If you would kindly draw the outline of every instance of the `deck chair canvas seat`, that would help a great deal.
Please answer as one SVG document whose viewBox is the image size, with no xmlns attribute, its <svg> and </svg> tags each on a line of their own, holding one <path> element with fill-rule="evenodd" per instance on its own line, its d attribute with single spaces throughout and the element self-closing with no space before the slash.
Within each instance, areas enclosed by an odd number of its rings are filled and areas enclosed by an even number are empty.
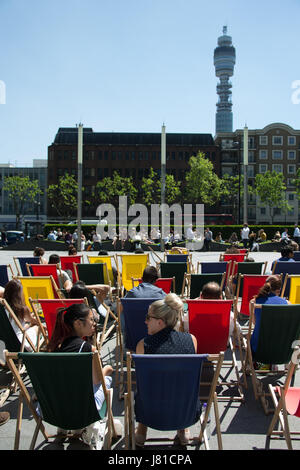
<svg viewBox="0 0 300 470">
<path fill-rule="evenodd" d="M 126 291 L 130 290 L 132 287 L 132 278 L 141 278 L 143 274 L 144 270 L 149 263 L 149 254 L 132 254 L 130 255 L 116 255 L 116 260 L 118 275 L 118 281 L 119 285 L 123 287 Z"/>
<path fill-rule="evenodd" d="M 59 288 L 60 284 L 58 275 L 58 271 L 60 271 L 60 269 L 59 265 L 53 264 L 26 264 L 29 277 L 30 276 L 52 276 L 55 281 L 56 284 Z"/>
<path fill-rule="evenodd" d="M 285 283 L 289 283 L 290 286 L 289 291 L 288 299 L 290 303 L 295 304 L 300 304 L 300 275 L 296 275 L 288 274 L 285 277 L 284 284 L 282 290 L 284 293 L 285 291 Z"/>
<path fill-rule="evenodd" d="M 191 258 L 189 254 L 171 254 L 165 253 L 165 262 L 183 262 L 187 264 L 187 272 L 190 273 L 191 271 Z"/>
<path fill-rule="evenodd" d="M 104 278 L 105 284 L 109 284 L 109 282 L 110 282 L 112 286 L 116 283 L 115 282 L 113 271 L 113 265 L 112 260 L 116 259 L 115 258 L 114 256 L 106 255 L 96 256 L 92 256 L 88 255 L 87 258 L 89 263 L 93 264 L 94 263 L 103 263 L 107 265 L 107 273 L 105 269 L 104 274 Z"/>
<path fill-rule="evenodd" d="M 71 279 L 74 283 L 76 278 L 75 276 L 74 263 L 79 264 L 82 262 L 82 255 L 69 255 L 67 256 L 60 256 L 60 266 L 63 271 L 67 271 L 69 275 L 70 273 L 71 275 Z"/>
<path fill-rule="evenodd" d="M 223 351 L 226 351 L 229 345 L 232 357 L 232 359 L 223 363 L 227 367 L 233 370 L 235 374 L 235 380 L 230 382 L 225 379 L 220 383 L 227 386 L 234 386 L 238 388 L 238 395 L 221 397 L 222 400 L 239 400 L 244 401 L 244 394 L 242 388 L 242 381 L 240 378 L 239 370 L 235 351 L 235 347 L 231 337 L 229 337 L 230 322 L 230 318 L 233 304 L 233 300 L 213 300 L 195 299 L 193 300 L 187 299 L 188 313 L 189 333 L 194 335 L 197 340 L 197 354 L 203 354 L 205 350 L 210 354 L 218 354 Z M 246 383 L 246 379 L 244 374 L 243 379 L 244 386 Z M 234 331 L 234 338 L 237 342 L 236 332 Z M 242 352 L 240 347 L 240 356 L 242 356 Z"/>
<path fill-rule="evenodd" d="M 42 276 L 24 277 L 18 276 L 17 279 L 21 282 L 23 289 L 24 296 L 26 304 L 30 309 L 31 306 L 29 298 L 36 299 L 51 299 L 60 298 L 59 290 L 52 276 Z"/>
<path fill-rule="evenodd" d="M 267 262 L 246 262 L 236 263 L 234 260 L 233 268 L 233 272 L 236 272 L 235 276 L 231 278 L 232 283 L 236 283 L 236 287 L 237 285 L 238 279 L 240 274 L 247 275 L 264 275 L 266 270 L 267 264 Z M 242 297 L 243 285 L 243 278 L 241 278 L 241 281 L 239 289 L 239 297 Z"/>
<path fill-rule="evenodd" d="M 128 391 L 125 395 L 125 442 L 126 448 L 135 448 L 134 427 L 135 419 L 152 428 L 160 431 L 184 429 L 194 424 L 200 419 L 201 433 L 197 436 L 200 446 L 204 438 L 205 448 L 209 448 L 206 432 L 207 416 L 214 402 L 215 415 L 219 449 L 223 448 L 222 443 L 218 411 L 217 398 L 215 391 L 217 377 L 220 370 L 223 358 L 223 353 L 219 356 L 199 355 L 131 355 L 127 353 Z M 200 418 L 199 400 L 200 390 L 201 372 L 203 363 L 213 359 L 218 361 L 211 388 L 204 417 Z M 135 363 L 136 386 L 135 404 L 133 400 L 131 373 L 131 359 Z M 166 439 L 147 439 L 146 443 L 153 440 L 164 440 Z"/>
<path fill-rule="evenodd" d="M 167 294 L 175 291 L 175 277 L 171 277 L 173 278 L 159 278 L 155 281 L 154 285 L 159 288 L 160 288 Z M 136 279 L 132 278 L 132 287 L 136 286 L 142 282 L 142 278 Z"/>
<path fill-rule="evenodd" d="M 225 253 L 220 255 L 220 261 L 227 261 L 227 262 L 231 261 L 231 265 L 227 268 L 231 268 L 227 270 L 227 274 L 226 279 L 230 276 L 235 276 L 237 273 L 237 263 L 240 263 L 245 261 L 246 255 L 241 253 L 239 254 L 227 254 Z"/>
<path fill-rule="evenodd" d="M 6 264 L 4 265 L 0 265 L 0 286 L 5 287 L 6 285 L 9 281 L 14 275 L 12 268 L 10 264 Z"/>
<path fill-rule="evenodd" d="M 250 308 L 249 331 L 247 337 L 247 361 L 248 369 L 251 374 L 253 388 L 256 401 L 260 399 L 264 410 L 267 415 L 270 412 L 267 398 L 268 394 L 264 391 L 261 381 L 258 380 L 258 375 L 267 375 L 273 371 L 257 371 L 254 367 L 254 361 L 265 364 L 275 364 L 281 366 L 290 363 L 292 352 L 291 345 L 296 341 L 300 339 L 300 304 L 292 305 L 293 304 L 280 305 L 259 305 L 251 301 Z M 251 342 L 252 324 L 254 321 L 255 308 L 261 309 L 257 346 L 256 350 L 252 352 Z M 284 370 L 277 373 L 281 375 L 286 375 Z"/>
<path fill-rule="evenodd" d="M 78 280 L 83 281 L 86 285 L 101 284 L 105 284 L 105 275 L 107 280 L 108 278 L 107 265 L 103 263 L 89 264 L 91 263 L 84 263 L 78 264 L 74 263 L 75 280 L 78 281 Z"/>
<path fill-rule="evenodd" d="M 222 273 L 226 272 L 225 280 L 224 285 L 224 289 L 226 286 L 226 282 L 231 272 L 232 261 L 221 261 L 217 262 L 198 262 L 197 267 L 197 273 L 201 272 L 202 274 L 217 273 Z"/>
<path fill-rule="evenodd" d="M 295 430 L 291 430 L 291 426 L 288 419 L 288 415 L 295 417 L 300 418 L 300 388 L 292 386 L 290 385 L 295 374 L 296 368 L 299 364 L 300 360 L 300 350 L 299 345 L 294 345 L 292 356 L 284 385 L 280 387 L 269 384 L 269 388 L 275 409 L 274 415 L 267 431 L 267 442 L 268 446 L 271 438 L 285 438 L 288 450 L 293 450 L 292 443 L 293 436 L 299 440 L 300 432 Z M 279 429 L 274 429 L 278 421 Z"/>
<path fill-rule="evenodd" d="M 235 308 L 238 316 L 242 315 L 249 316 L 250 313 L 249 308 L 249 304 L 255 295 L 257 295 L 260 289 L 265 283 L 268 275 L 243 274 L 239 274 L 238 279 L 235 298 Z"/>
<path fill-rule="evenodd" d="M 38 353 L 34 354 L 14 353 L 6 353 L 7 363 L 20 388 L 20 402 L 25 401 L 36 423 L 36 428 L 34 432 L 30 448 L 34 449 L 39 430 L 47 441 L 51 436 L 47 434 L 44 423 L 48 423 L 57 427 L 68 430 L 84 428 L 99 420 L 104 418 L 107 408 L 108 444 L 110 449 L 112 433 L 115 435 L 114 425 L 111 408 L 111 390 L 106 389 L 103 372 L 101 381 L 105 397 L 105 403 L 99 413 L 97 409 L 94 397 L 92 378 L 92 362 L 96 362 L 98 370 L 102 371 L 98 353 L 56 353 Z M 41 410 L 41 414 L 37 414 L 36 407 L 32 402 L 29 393 L 16 369 L 13 360 L 18 359 L 24 363 Z M 15 449 L 19 448 L 22 416 L 20 415 L 17 421 L 15 440 Z"/>
<path fill-rule="evenodd" d="M 282 274 L 283 278 L 283 282 L 285 282 L 285 279 L 287 274 L 300 275 L 300 261 L 291 262 L 279 261 L 275 261 L 274 266 L 273 264 L 272 274 Z M 285 285 L 284 294 L 282 294 L 286 297 L 290 296 L 289 295 L 289 282 L 286 282 Z"/>
<path fill-rule="evenodd" d="M 187 282 L 187 297 L 191 299 L 195 299 L 195 298 L 199 297 L 204 285 L 210 282 L 215 282 L 220 285 L 221 289 L 223 290 L 225 279 L 226 272 L 222 273 L 192 274 L 185 274 L 185 278 Z"/>
<path fill-rule="evenodd" d="M 160 276 L 163 278 L 175 277 L 175 293 L 178 295 L 182 295 L 184 291 L 184 276 L 187 271 L 187 264 L 183 262 L 162 262 L 158 264 L 158 268 L 160 272 Z"/>
<path fill-rule="evenodd" d="M 15 264 L 17 270 L 18 276 L 28 276 L 27 264 L 40 264 L 40 257 L 13 257 Z"/>
</svg>

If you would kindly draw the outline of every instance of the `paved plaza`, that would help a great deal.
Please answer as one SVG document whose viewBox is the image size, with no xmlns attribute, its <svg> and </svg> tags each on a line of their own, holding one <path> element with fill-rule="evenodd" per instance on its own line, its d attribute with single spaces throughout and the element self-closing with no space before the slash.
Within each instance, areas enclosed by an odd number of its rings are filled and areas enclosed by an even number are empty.
<svg viewBox="0 0 300 470">
<path fill-rule="evenodd" d="M 226 401 L 219 401 L 219 407 L 223 445 L 223 450 L 244 450 L 248 451 L 265 449 L 266 443 L 266 433 L 271 419 L 271 415 L 266 416 L 259 402 L 255 402 L 250 377 L 248 377 L 248 387 L 245 391 L 245 403 Z M 13 450 L 18 398 L 17 394 L 9 397 L 2 409 L 10 412 L 11 418 L 8 423 L 0 427 L 0 450 Z M 20 445 L 20 449 L 28 449 L 35 424 L 25 405 Z M 70 450 L 85 450 L 89 449 L 77 440 L 63 443 L 44 443 L 39 448 L 43 450 L 57 450 L 61 449 Z M 115 345 L 116 338 L 114 334 L 104 345 L 102 357 L 104 364 L 109 363 L 114 365 Z M 192 256 L 193 263 L 196 267 L 198 261 L 215 261 L 219 259 L 220 253 L 214 252 L 195 252 Z M 124 400 L 119 400 L 117 390 L 115 390 L 113 401 L 113 415 L 123 423 L 124 417 Z M 255 252 L 250 255 L 256 261 L 268 261 L 267 271 L 271 271 L 271 262 L 280 257 L 280 253 L 267 253 Z M 4 250 L 0 252 L 1 264 L 12 263 L 13 256 L 32 256 L 31 252 L 16 252 Z M 168 445 L 161 447 L 162 443 L 147 445 L 154 453 L 160 449 L 170 450 L 181 452 L 184 448 L 175 446 L 171 440 Z M 212 411 L 210 427 L 210 445 L 212 449 L 217 449 L 217 439 L 214 424 L 214 417 Z M 285 440 L 271 440 L 270 449 L 286 449 Z M 124 439 L 117 441 L 112 447 L 116 451 L 124 450 Z M 7 372 L 0 370 L 0 382 L 4 384 L 8 377 Z M 158 256 L 163 257 L 159 251 L 156 255 L 150 254 L 151 265 L 158 261 Z M 295 418 L 290 421 L 300 432 L 300 422 Z M 192 435 L 196 436 L 199 432 L 199 424 L 191 428 Z M 176 432 L 158 433 L 162 436 L 174 437 Z M 300 450 L 300 441 L 295 441 L 293 445 L 295 450 Z M 296 377 L 296 385 L 300 386 L 299 371 Z M 157 435 L 156 431 L 149 430 L 149 437 Z M 40 444 L 43 439 L 40 433 L 37 443 Z M 195 450 L 195 445 L 188 446 L 188 450 Z M 55 431 L 51 426 L 46 425 L 48 430 Z M 226 397 L 226 393 L 221 390 L 220 395 Z M 46 259 L 51 254 L 50 252 L 46 252 Z M 3 343 L 0 347 L 2 356 Z"/>
</svg>

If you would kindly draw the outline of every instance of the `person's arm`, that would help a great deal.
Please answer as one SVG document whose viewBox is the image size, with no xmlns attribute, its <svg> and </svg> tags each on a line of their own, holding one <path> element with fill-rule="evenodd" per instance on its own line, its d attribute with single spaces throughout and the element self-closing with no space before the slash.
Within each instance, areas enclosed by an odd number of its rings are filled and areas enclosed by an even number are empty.
<svg viewBox="0 0 300 470">
<path fill-rule="evenodd" d="M 136 347 L 136 354 L 144 354 L 144 341 L 143 339 L 139 341 Z"/>
<path fill-rule="evenodd" d="M 194 335 L 191 335 L 195 350 L 195 353 L 197 353 L 197 340 Z"/>
</svg>

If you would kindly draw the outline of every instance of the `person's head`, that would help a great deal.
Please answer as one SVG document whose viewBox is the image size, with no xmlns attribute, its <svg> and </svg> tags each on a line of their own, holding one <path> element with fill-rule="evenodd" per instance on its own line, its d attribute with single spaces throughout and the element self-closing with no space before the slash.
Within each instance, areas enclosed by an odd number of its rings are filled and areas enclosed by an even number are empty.
<svg viewBox="0 0 300 470">
<path fill-rule="evenodd" d="M 79 280 L 80 281 L 75 282 L 69 292 L 69 298 L 73 299 L 88 298 L 89 294 L 89 291 L 84 282 Z"/>
<path fill-rule="evenodd" d="M 265 283 L 259 291 L 257 295 L 257 297 L 268 297 L 272 292 L 272 294 L 279 295 L 281 289 L 282 283 L 281 277 L 277 275 L 272 275 L 267 278 Z"/>
<path fill-rule="evenodd" d="M 138 248 L 133 252 L 136 254 L 140 254 L 144 253 L 144 250 L 142 248 Z"/>
<path fill-rule="evenodd" d="M 154 284 L 159 277 L 158 271 L 157 271 L 156 267 L 152 266 L 147 266 L 144 270 L 142 277 L 142 282 L 144 282 Z"/>
<path fill-rule="evenodd" d="M 232 245 L 230 247 L 226 249 L 225 253 L 228 254 L 239 254 L 239 250 L 236 246 Z"/>
<path fill-rule="evenodd" d="M 108 255 L 108 252 L 105 250 L 101 250 L 98 252 L 98 256 L 104 255 Z"/>
<path fill-rule="evenodd" d="M 202 289 L 201 296 L 202 299 L 221 299 L 222 297 L 222 292 L 221 288 L 219 284 L 215 282 L 210 282 L 206 284 L 205 284 Z"/>
<path fill-rule="evenodd" d="M 245 262 L 255 262 L 254 258 L 250 257 L 246 257 L 244 261 Z"/>
<path fill-rule="evenodd" d="M 70 245 L 72 246 L 69 246 L 68 253 L 69 256 L 74 255 L 78 254 L 77 253 L 77 250 L 75 246 L 74 245 Z"/>
<path fill-rule="evenodd" d="M 149 335 L 152 335 L 163 329 L 167 327 L 175 328 L 180 318 L 180 315 L 183 309 L 183 303 L 181 299 L 175 293 L 170 293 L 163 299 L 155 301 L 149 306 L 148 313 L 146 318 L 146 322 Z"/>
<path fill-rule="evenodd" d="M 287 246 L 289 245 L 285 246 L 281 249 L 281 256 L 284 257 L 289 258 L 293 258 L 294 256 L 294 251 L 292 246 Z"/>
<path fill-rule="evenodd" d="M 26 305 L 22 285 L 20 281 L 16 279 L 11 279 L 6 285 L 4 291 L 3 297 L 7 302 L 20 320 L 23 320 L 25 315 L 29 310 Z"/>
<path fill-rule="evenodd" d="M 67 308 L 59 309 L 57 313 L 56 322 L 50 341 L 47 347 L 48 351 L 55 351 L 62 343 L 65 339 L 71 336 L 87 337 L 92 336 L 95 330 L 95 324 L 92 310 L 85 304 L 73 304 Z"/>
<path fill-rule="evenodd" d="M 45 250 L 43 248 L 39 247 L 35 247 L 33 254 L 33 256 L 43 256 L 45 252 Z"/>
<path fill-rule="evenodd" d="M 49 264 L 58 264 L 60 263 L 60 259 L 59 255 L 55 254 L 53 254 L 49 256 Z"/>
</svg>

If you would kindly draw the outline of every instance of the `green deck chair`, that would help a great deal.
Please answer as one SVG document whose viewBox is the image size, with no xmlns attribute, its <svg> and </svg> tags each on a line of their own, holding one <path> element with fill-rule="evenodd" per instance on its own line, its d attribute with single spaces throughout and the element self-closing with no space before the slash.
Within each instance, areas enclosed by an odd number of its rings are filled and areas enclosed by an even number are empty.
<svg viewBox="0 0 300 470">
<path fill-rule="evenodd" d="M 99 414 L 95 404 L 92 379 L 92 369 L 93 359 L 102 372 L 98 353 L 40 353 L 30 354 L 5 352 L 8 366 L 13 374 L 20 388 L 20 404 L 24 399 L 36 421 L 36 425 L 31 444 L 30 449 L 34 449 L 38 434 L 40 430 L 47 442 L 51 436 L 46 433 L 44 422 L 63 429 L 70 430 L 82 429 L 104 417 L 107 413 L 107 427 L 108 433 L 107 448 L 110 448 L 112 435 L 116 436 L 111 409 L 111 390 L 106 390 L 103 374 L 101 381 L 106 399 Z M 36 403 L 32 402 L 30 395 L 14 363 L 15 359 L 19 359 L 24 363 L 41 410 L 41 417 L 36 410 Z M 22 416 L 18 415 L 15 439 L 15 449 L 18 449 L 20 437 Z"/>
<path fill-rule="evenodd" d="M 81 280 L 87 285 L 102 284 L 106 284 L 105 279 L 105 275 L 107 276 L 106 279 L 108 279 L 107 265 L 104 263 L 98 263 L 92 264 L 88 263 L 84 264 L 82 263 L 78 264 L 74 263 L 74 269 L 75 273 L 76 281 Z"/>
<path fill-rule="evenodd" d="M 278 365 L 284 365 L 289 363 L 293 352 L 292 347 L 293 342 L 300 339 L 300 304 L 292 305 L 293 304 L 282 305 L 257 305 L 251 302 L 250 307 L 249 332 L 247 338 L 247 361 L 250 369 L 255 398 L 260 399 L 264 410 L 266 414 L 270 413 L 268 402 L 266 398 L 269 394 L 263 391 L 262 382 L 258 380 L 258 375 L 263 374 L 263 375 L 274 374 L 274 371 L 270 370 L 259 371 L 254 369 L 253 361 L 265 364 Z M 251 345 L 251 332 L 255 308 L 261 308 L 261 316 L 257 348 L 255 352 L 252 352 Z M 277 374 L 284 375 L 286 371 L 282 370 Z"/>
<path fill-rule="evenodd" d="M 159 271 L 160 269 L 160 277 L 165 278 L 175 277 L 175 293 L 178 295 L 182 295 L 183 291 L 184 283 L 184 276 L 186 272 L 187 274 L 187 263 L 183 262 L 161 262 L 158 266 Z"/>
<path fill-rule="evenodd" d="M 207 273 L 203 274 L 185 274 L 185 278 L 188 283 L 188 298 L 193 299 L 199 297 L 204 285 L 210 282 L 215 282 L 220 285 L 222 290 L 224 285 L 226 273 Z"/>
</svg>

